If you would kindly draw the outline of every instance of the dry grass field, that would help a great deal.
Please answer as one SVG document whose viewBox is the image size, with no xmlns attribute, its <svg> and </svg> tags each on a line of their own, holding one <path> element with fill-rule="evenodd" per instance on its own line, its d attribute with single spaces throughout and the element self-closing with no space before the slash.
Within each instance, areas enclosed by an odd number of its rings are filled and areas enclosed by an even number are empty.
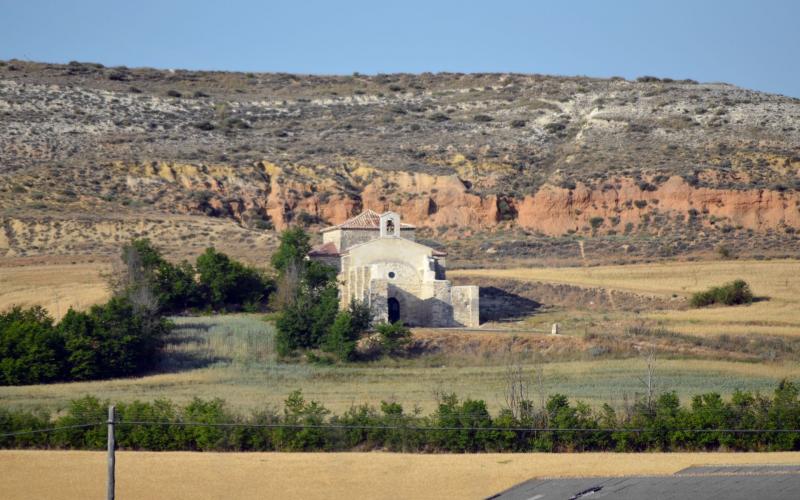
<svg viewBox="0 0 800 500">
<path fill-rule="evenodd" d="M 253 499 L 257 498 L 312 499 L 392 499 L 403 498 L 426 499 L 482 499 L 533 477 L 619 476 L 626 475 L 668 475 L 693 465 L 738 464 L 800 464 L 800 453 L 672 453 L 620 454 L 598 453 L 570 454 L 521 454 L 419 455 L 384 453 L 259 453 L 117 452 L 117 496 L 128 500 L 162 498 L 179 499 Z M 67 451 L 0 451 L 0 468 L 4 472 L 0 487 L 0 499 L 46 498 L 71 499 L 100 498 L 105 494 L 105 452 Z"/>
<path fill-rule="evenodd" d="M 301 388 L 308 398 L 318 400 L 334 411 L 341 412 L 353 405 L 365 402 L 378 404 L 383 400 L 396 400 L 410 411 L 417 404 L 425 413 L 435 410 L 438 393 L 454 392 L 460 396 L 484 399 L 494 413 L 504 405 L 503 391 L 506 383 L 507 363 L 504 358 L 484 359 L 480 353 L 466 357 L 443 354 L 414 359 L 334 366 L 280 362 L 275 356 L 273 344 L 274 328 L 257 315 L 231 315 L 213 317 L 177 318 L 178 328 L 169 342 L 158 373 L 138 378 L 30 386 L 0 387 L 0 404 L 12 407 L 57 411 L 65 408 L 70 400 L 89 394 L 113 401 L 150 400 L 163 396 L 185 404 L 196 396 L 206 398 L 221 397 L 237 410 L 246 411 L 270 405 L 280 407 L 290 391 Z M 684 398 L 701 392 L 716 391 L 728 395 L 737 388 L 771 392 L 782 377 L 800 378 L 800 367 L 795 363 L 749 363 L 721 360 L 685 359 L 664 359 L 657 362 L 657 390 L 674 390 Z M 536 369 L 543 370 L 543 392 L 547 394 L 558 392 L 593 403 L 622 404 L 623 400 L 643 391 L 640 378 L 645 368 L 641 359 L 592 358 L 588 354 L 584 360 L 549 362 L 537 367 L 529 357 L 523 363 L 529 374 Z M 485 337 L 516 336 L 517 342 L 524 334 L 487 333 L 467 334 Z M 440 335 L 461 335 L 458 331 Z M 534 339 L 542 335 L 526 334 Z"/>
<path fill-rule="evenodd" d="M 568 319 L 562 338 L 552 338 L 541 333 L 499 332 L 417 331 L 417 338 L 435 339 L 444 350 L 417 358 L 335 366 L 279 362 L 274 353 L 273 328 L 258 315 L 219 316 L 175 319 L 179 327 L 168 342 L 166 354 L 157 372 L 143 377 L 117 380 L 0 388 L 0 404 L 10 407 L 61 411 L 70 400 L 89 394 L 114 401 L 147 400 L 165 396 L 183 404 L 196 396 L 205 398 L 222 397 L 233 407 L 244 411 L 270 405 L 279 407 L 290 390 L 298 389 L 339 413 L 354 404 L 396 400 L 410 410 L 417 404 L 425 412 L 435 409 L 438 394 L 446 392 L 486 400 L 493 412 L 502 406 L 508 359 L 521 359 L 528 372 L 544 370 L 542 393 L 560 393 L 592 403 L 619 403 L 642 392 L 643 360 L 596 354 L 584 343 L 585 328 L 645 320 L 677 331 L 706 335 L 726 333 L 800 335 L 800 263 L 794 260 L 694 262 L 579 268 L 456 271 L 452 273 L 480 280 L 482 276 L 569 283 L 585 287 L 615 288 L 643 294 L 682 295 L 740 277 L 750 282 L 756 294 L 770 298 L 748 306 L 694 310 L 635 312 L 546 309 L 521 322 L 522 326 Z M 700 359 L 677 355 L 660 357 L 657 366 L 657 390 L 674 390 L 683 398 L 702 392 L 715 391 L 728 395 L 736 389 L 770 392 L 781 378 L 800 379 L 800 367 L 794 362 L 741 362 L 731 358 Z M 94 264 L 0 267 L 0 308 L 12 303 L 44 303 L 56 316 L 70 305 L 83 306 L 106 297 L 100 267 Z M 572 345 L 569 356 L 561 355 L 559 349 Z M 515 349 L 511 355 L 502 353 L 505 345 Z M 547 362 L 539 366 L 532 361 L 545 357 Z"/>
<path fill-rule="evenodd" d="M 740 278 L 748 282 L 756 296 L 766 299 L 747 306 L 651 312 L 642 315 L 673 331 L 698 335 L 719 334 L 800 335 L 800 260 L 731 260 L 725 261 L 672 262 L 616 266 L 552 268 L 483 269 L 451 271 L 450 276 L 468 277 L 478 282 L 483 277 L 570 284 L 585 287 L 597 287 L 664 296 L 684 296 Z"/>
<path fill-rule="evenodd" d="M 16 305 L 27 307 L 34 305 L 42 305 L 57 319 L 64 315 L 70 307 L 77 309 L 84 309 L 108 299 L 109 291 L 102 275 L 110 269 L 108 265 L 93 263 L 79 263 L 75 264 L 42 264 L 12 267 L 0 267 L 0 312 Z"/>
</svg>

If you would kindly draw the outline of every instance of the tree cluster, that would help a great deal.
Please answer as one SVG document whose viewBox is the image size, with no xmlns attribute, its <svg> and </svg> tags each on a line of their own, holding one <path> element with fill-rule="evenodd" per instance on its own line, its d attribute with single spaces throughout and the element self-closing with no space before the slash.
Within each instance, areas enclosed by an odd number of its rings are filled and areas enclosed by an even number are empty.
<svg viewBox="0 0 800 500">
<path fill-rule="evenodd" d="M 0 385 L 18 385 L 130 376 L 149 369 L 154 361 L 163 336 L 168 332 L 171 326 L 169 322 L 136 305 L 128 298 L 119 296 L 111 299 L 106 304 L 93 306 L 88 312 L 79 312 L 71 309 L 57 325 L 43 308 L 37 306 L 27 309 L 16 307 L 0 315 Z"/>
<path fill-rule="evenodd" d="M 276 321 L 277 334 L 276 347 L 280 356 L 289 356 L 298 351 L 319 349 L 332 355 L 340 361 L 352 361 L 358 358 L 357 343 L 371 327 L 372 315 L 368 306 L 364 303 L 353 301 L 346 310 L 339 311 L 339 298 L 335 269 L 321 263 L 304 259 L 310 248 L 308 235 L 300 228 L 291 228 L 281 234 L 281 243 L 272 258 L 272 263 L 278 273 L 278 284 L 275 305 L 282 310 Z M 399 354 L 410 339 L 410 331 L 398 322 L 394 325 L 382 324 L 377 326 L 379 343 L 382 352 L 392 355 Z"/>
<path fill-rule="evenodd" d="M 266 305 L 270 294 L 274 289 L 273 281 L 255 268 L 247 266 L 212 248 L 208 249 L 196 259 L 195 266 L 186 260 L 176 265 L 164 259 L 159 250 L 146 239 L 136 239 L 123 248 L 121 257 L 123 269 L 115 275 L 112 286 L 117 293 L 138 297 L 142 300 L 151 302 L 161 313 L 179 313 L 190 309 L 224 311 L 231 310 L 253 311 L 263 309 Z"/>
<path fill-rule="evenodd" d="M 57 325 L 42 307 L 26 309 L 16 307 L 0 315 L 0 385 L 16 385 L 130 376 L 150 369 L 157 359 L 158 349 L 172 324 L 161 315 L 193 309 L 214 310 L 257 310 L 264 307 L 274 287 L 273 282 L 258 271 L 210 248 L 197 258 L 195 266 L 186 261 L 172 265 L 147 239 L 138 239 L 123 247 L 119 267 L 109 278 L 113 296 L 107 303 L 95 306 L 85 313 L 70 309 Z"/>
<path fill-rule="evenodd" d="M 364 404 L 352 407 L 338 416 L 316 401 L 307 401 L 298 390 L 289 395 L 281 412 L 271 408 L 244 415 L 232 411 L 221 399 L 208 400 L 196 399 L 182 407 L 168 400 L 117 404 L 116 440 L 120 448 L 136 450 L 291 451 L 389 450 L 410 452 L 647 451 L 710 451 L 723 449 L 741 451 L 800 451 L 800 401 L 796 384 L 783 381 L 770 396 L 737 391 L 729 401 L 714 393 L 695 395 L 688 407 L 682 406 L 675 392 L 662 393 L 651 405 L 642 399 L 618 412 L 607 404 L 597 409 L 580 402 L 572 403 L 562 394 L 551 395 L 540 409 L 529 401 L 520 415 L 506 407 L 496 415 L 490 414 L 484 400 L 460 399 L 454 395 L 443 395 L 434 413 L 423 417 L 418 410 L 408 412 L 398 402 L 382 402 L 379 407 Z M 65 414 L 53 419 L 45 413 L 0 408 L 0 434 L 95 423 L 100 425 L 82 428 L 64 428 L 48 433 L 9 435 L 0 437 L 1 448 L 38 448 L 103 449 L 106 445 L 106 403 L 89 396 L 72 402 Z"/>
</svg>

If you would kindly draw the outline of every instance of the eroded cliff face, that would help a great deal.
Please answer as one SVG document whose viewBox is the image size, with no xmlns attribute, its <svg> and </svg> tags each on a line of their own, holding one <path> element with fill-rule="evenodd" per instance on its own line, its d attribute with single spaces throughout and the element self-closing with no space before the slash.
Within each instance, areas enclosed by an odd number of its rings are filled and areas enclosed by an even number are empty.
<svg viewBox="0 0 800 500">
<path fill-rule="evenodd" d="M 584 256 L 584 240 L 594 255 L 627 255 L 632 247 L 640 247 L 639 256 L 673 255 L 713 250 L 717 244 L 743 242 L 751 254 L 795 252 L 800 226 L 800 193 L 793 190 L 738 190 L 695 187 L 677 175 L 664 180 L 615 177 L 593 186 L 578 182 L 572 189 L 545 183 L 533 194 L 514 196 L 480 191 L 482 184 L 464 180 L 458 174 L 440 175 L 418 172 L 380 170 L 355 161 L 338 166 L 282 166 L 265 161 L 248 165 L 116 162 L 106 167 L 106 177 L 123 180 L 110 188 L 118 198 L 128 200 L 123 208 L 105 200 L 106 194 L 81 193 L 70 199 L 69 209 L 55 210 L 55 199 L 48 214 L 13 212 L 0 216 L 0 256 L 14 257 L 53 254 L 116 254 L 121 243 L 135 237 L 150 237 L 178 256 L 190 255 L 212 245 L 259 263 L 274 245 L 276 232 L 292 225 L 301 225 L 313 233 L 323 226 L 340 223 L 366 209 L 398 211 L 404 220 L 417 226 L 423 238 L 441 240 L 456 256 L 468 260 L 511 257 Z"/>
<path fill-rule="evenodd" d="M 653 190 L 642 190 L 633 179 L 622 179 L 598 189 L 591 189 L 579 183 L 573 191 L 552 186 L 545 186 L 533 195 L 524 197 L 517 205 L 517 223 L 521 226 L 539 231 L 549 235 L 559 235 L 569 231 L 586 231 L 588 227 L 601 232 L 608 232 L 616 227 L 623 228 L 628 224 L 640 225 L 643 218 L 656 213 L 687 221 L 693 219 L 705 226 L 723 227 L 726 223 L 735 227 L 760 231 L 787 227 L 800 228 L 800 195 L 796 192 L 785 192 L 766 190 L 739 191 L 691 187 L 682 177 L 674 176 Z"/>
<path fill-rule="evenodd" d="M 594 188 L 578 182 L 573 189 L 544 184 L 536 193 L 522 197 L 478 193 L 456 175 L 435 175 L 417 172 L 383 171 L 360 165 L 351 168 L 295 167 L 287 170 L 268 161 L 246 167 L 235 167 L 222 165 L 204 166 L 162 163 L 116 166 L 127 170 L 128 186 L 134 191 L 158 190 L 162 192 L 175 191 L 168 206 L 181 213 L 203 213 L 231 218 L 244 225 L 262 219 L 279 231 L 293 223 L 308 225 L 337 224 L 367 208 L 379 211 L 393 210 L 399 212 L 404 220 L 423 228 L 446 228 L 454 231 L 441 231 L 447 237 L 513 225 L 552 236 L 575 232 L 601 234 L 644 229 L 648 219 L 657 215 L 679 222 L 691 222 L 711 228 L 728 226 L 759 231 L 771 229 L 800 228 L 800 193 L 793 191 L 763 190 L 730 190 L 693 187 L 681 177 L 673 176 L 658 185 L 624 177 L 616 178 Z M 648 229 L 658 233 L 659 227 Z"/>
</svg>

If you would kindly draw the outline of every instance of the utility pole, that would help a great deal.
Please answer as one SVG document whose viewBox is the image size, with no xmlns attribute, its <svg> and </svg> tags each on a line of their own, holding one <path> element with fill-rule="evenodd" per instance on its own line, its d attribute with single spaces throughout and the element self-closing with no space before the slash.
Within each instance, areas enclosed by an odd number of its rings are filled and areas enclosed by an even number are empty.
<svg viewBox="0 0 800 500">
<path fill-rule="evenodd" d="M 114 433 L 115 421 L 115 405 L 110 405 L 108 409 L 108 420 L 107 441 L 108 463 L 107 497 L 107 500 L 114 500 L 115 496 L 115 437 Z"/>
</svg>

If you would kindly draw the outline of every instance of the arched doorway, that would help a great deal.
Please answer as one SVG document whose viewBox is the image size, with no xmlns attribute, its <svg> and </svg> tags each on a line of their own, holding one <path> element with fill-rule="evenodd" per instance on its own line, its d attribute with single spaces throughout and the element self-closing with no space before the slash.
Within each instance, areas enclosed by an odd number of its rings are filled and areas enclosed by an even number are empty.
<svg viewBox="0 0 800 500">
<path fill-rule="evenodd" d="M 400 319 L 400 306 L 399 302 L 396 298 L 392 297 L 387 299 L 388 313 L 388 319 L 390 323 L 394 323 Z"/>
</svg>

